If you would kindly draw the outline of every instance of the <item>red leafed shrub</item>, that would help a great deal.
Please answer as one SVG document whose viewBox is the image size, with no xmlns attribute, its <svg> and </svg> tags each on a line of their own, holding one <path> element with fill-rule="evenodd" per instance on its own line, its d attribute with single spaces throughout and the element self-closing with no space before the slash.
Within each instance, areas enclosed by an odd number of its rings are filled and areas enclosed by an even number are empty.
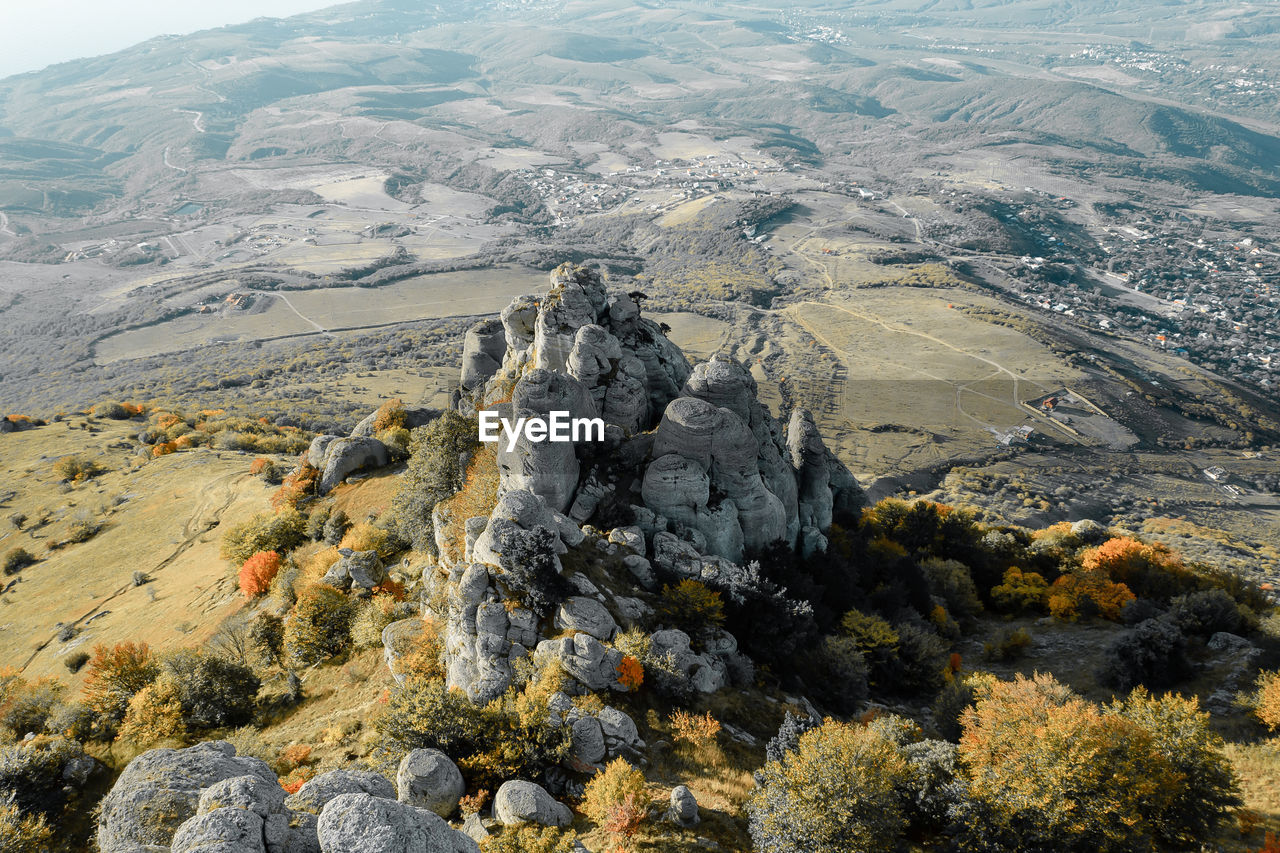
<svg viewBox="0 0 1280 853">
<path fill-rule="evenodd" d="M 618 681 L 630 691 L 636 691 L 644 681 L 644 670 L 642 665 L 634 656 L 626 655 L 621 661 L 616 668 L 618 675 Z"/>
<path fill-rule="evenodd" d="M 242 566 L 239 573 L 239 581 L 240 587 L 245 596 L 250 599 L 265 593 L 281 567 L 281 555 L 274 551 L 260 551 L 251 556 Z"/>
</svg>

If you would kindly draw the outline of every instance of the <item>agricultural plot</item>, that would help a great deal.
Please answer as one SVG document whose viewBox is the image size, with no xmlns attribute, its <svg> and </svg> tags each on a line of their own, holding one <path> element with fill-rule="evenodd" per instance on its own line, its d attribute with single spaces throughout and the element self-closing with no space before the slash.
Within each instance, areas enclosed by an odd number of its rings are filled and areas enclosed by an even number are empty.
<svg viewBox="0 0 1280 853">
<path fill-rule="evenodd" d="M 343 330 L 393 325 L 417 320 L 498 313 L 517 295 L 546 291 L 548 284 L 545 273 L 523 267 L 498 267 L 421 276 L 378 288 L 332 288 L 259 294 L 254 309 L 246 311 L 225 309 L 210 315 L 190 315 L 105 337 L 95 345 L 95 359 L 99 364 L 196 348 L 207 343 L 234 341 L 259 341 L 299 335 L 330 333 Z"/>
</svg>

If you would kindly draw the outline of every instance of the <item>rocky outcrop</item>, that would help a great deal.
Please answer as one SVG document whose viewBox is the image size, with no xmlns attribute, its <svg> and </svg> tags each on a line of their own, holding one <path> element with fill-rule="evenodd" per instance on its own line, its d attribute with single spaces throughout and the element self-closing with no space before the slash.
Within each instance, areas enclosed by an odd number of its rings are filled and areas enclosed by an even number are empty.
<svg viewBox="0 0 1280 853">
<path fill-rule="evenodd" d="M 388 465 L 390 458 L 387 448 L 382 442 L 370 437 L 343 437 L 328 435 L 321 435 L 314 438 L 307 454 L 308 464 L 322 472 L 317 489 L 322 494 L 326 494 L 342 482 L 350 475 L 359 471 Z"/>
<path fill-rule="evenodd" d="M 275 774 L 259 759 L 236 756 L 234 746 L 224 742 L 208 742 L 184 750 L 162 749 L 144 753 L 128 765 L 101 804 L 98 826 L 98 846 L 102 853 L 134 853 L 139 850 L 168 849 L 178 828 L 197 813 L 202 791 L 218 782 L 248 775 L 258 777 L 265 783 L 278 785 Z"/>
<path fill-rule="evenodd" d="M 542 787 L 534 783 L 521 780 L 510 780 L 500 786 L 494 798 L 494 815 L 502 824 L 509 826 L 529 823 L 560 827 L 568 826 L 572 819 L 572 814 L 568 807 L 558 802 Z"/>
<path fill-rule="evenodd" d="M 393 799 L 397 796 L 394 787 L 384 776 L 368 771 L 333 770 L 310 779 L 296 792 L 286 799 L 286 805 L 293 810 L 318 815 L 329 801 L 344 794 L 362 793 L 381 798 Z"/>
<path fill-rule="evenodd" d="M 463 791 L 461 775 L 448 758 L 431 750 L 416 750 L 401 764 L 399 802 L 393 785 L 375 772 L 335 770 L 308 781 L 298 792 L 288 797 L 273 772 L 259 759 L 236 756 L 233 745 L 211 741 L 183 750 L 161 749 L 144 753 L 128 765 L 102 804 L 98 827 L 98 848 L 104 853 L 381 853 L 480 853 L 474 840 L 446 824 L 437 812 L 453 812 Z"/>
<path fill-rule="evenodd" d="M 469 836 L 452 828 L 434 812 L 366 794 L 342 794 L 327 804 L 319 818 L 317 829 L 322 853 L 479 853 L 479 846 Z"/>
<path fill-rule="evenodd" d="M 345 548 L 339 550 L 340 558 L 329 570 L 321 580 L 325 584 L 343 590 L 354 588 L 362 590 L 371 590 L 383 583 L 387 575 L 385 567 L 376 551 L 363 551 L 357 552 Z"/>
<path fill-rule="evenodd" d="M 407 429 L 412 429 L 426 425 L 442 414 L 441 410 L 419 406 L 403 406 L 404 424 Z M 349 435 L 353 438 L 374 437 L 374 425 L 378 416 L 378 411 L 374 411 L 361 420 Z"/>
<path fill-rule="evenodd" d="M 496 374 L 501 367 L 507 349 L 506 332 L 503 322 L 500 318 L 488 318 L 477 323 L 468 330 L 464 337 L 463 346 L 461 387 L 467 391 L 473 393 L 482 391 L 486 382 Z"/>
<path fill-rule="evenodd" d="M 625 693 L 629 688 L 619 680 L 619 668 L 623 656 L 618 650 L 605 645 L 591 635 L 578 633 L 573 636 L 542 641 L 537 645 L 534 656 L 535 662 L 540 664 L 553 660 L 558 664 L 563 672 L 575 679 L 585 688 L 592 691 L 609 689 Z"/>
<path fill-rule="evenodd" d="M 431 749 L 415 749 L 403 758 L 398 768 L 397 779 L 398 800 L 405 804 L 430 811 L 446 819 L 457 810 L 460 799 L 465 792 L 465 784 L 460 771 L 451 759 L 439 750 Z"/>
<path fill-rule="evenodd" d="M 580 773 L 593 773 L 601 769 L 606 761 L 621 756 L 638 761 L 646 744 L 640 737 L 635 723 L 626 713 L 608 705 L 596 712 L 590 712 L 576 706 L 568 695 L 558 691 L 547 700 L 554 721 L 569 729 L 570 753 L 564 764 L 568 769 Z"/>
<path fill-rule="evenodd" d="M 618 628 L 617 623 L 604 605 L 595 599 L 582 596 L 573 596 L 562 603 L 557 612 L 554 624 L 557 629 L 585 633 L 599 640 L 608 641 L 612 639 Z"/>
</svg>

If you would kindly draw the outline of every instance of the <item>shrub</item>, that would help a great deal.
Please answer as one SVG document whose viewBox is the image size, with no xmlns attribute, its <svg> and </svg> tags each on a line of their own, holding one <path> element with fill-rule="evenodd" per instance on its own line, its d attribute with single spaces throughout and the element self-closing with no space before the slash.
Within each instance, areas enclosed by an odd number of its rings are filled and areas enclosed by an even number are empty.
<svg viewBox="0 0 1280 853">
<path fill-rule="evenodd" d="M 270 587 L 272 581 L 280 570 L 281 564 L 280 554 L 274 551 L 260 551 L 244 562 L 239 573 L 239 586 L 247 600 L 265 594 Z"/>
<path fill-rule="evenodd" d="M 1170 601 L 1170 617 L 1186 634 L 1206 636 L 1219 632 L 1238 633 L 1247 623 L 1246 611 L 1223 589 L 1210 589 L 1177 596 Z"/>
<path fill-rule="evenodd" d="M 106 725 L 113 726 L 122 721 L 131 698 L 159 676 L 160 668 L 146 643 L 124 642 L 111 647 L 101 644 L 96 646 L 88 664 L 89 670 L 84 686 L 85 701 Z"/>
<path fill-rule="evenodd" d="M 631 766 L 624 758 L 616 758 L 605 766 L 604 770 L 593 777 L 586 785 L 582 805 L 583 812 L 593 821 L 609 832 L 629 837 L 634 833 L 645 815 L 648 805 L 643 772 Z"/>
<path fill-rule="evenodd" d="M 299 462 L 297 468 L 282 479 L 280 487 L 272 496 L 270 500 L 272 507 L 277 511 L 289 509 L 295 510 L 299 504 L 315 495 L 320 478 L 320 471 L 309 464 L 304 456 Z"/>
<path fill-rule="evenodd" d="M 384 710 L 374 721 L 375 730 L 381 735 L 394 741 L 406 749 L 434 748 L 453 756 L 467 755 L 476 751 L 484 735 L 481 713 L 461 691 L 449 690 L 442 679 L 410 676 L 404 683 L 393 688 Z"/>
<path fill-rule="evenodd" d="M 1085 572 L 1095 572 L 1122 584 L 1142 597 L 1166 600 L 1194 582 L 1192 574 L 1179 557 L 1162 544 L 1147 544 L 1129 537 L 1115 537 L 1094 548 L 1087 549 L 1081 556 L 1081 566 Z"/>
<path fill-rule="evenodd" d="M 263 611 L 254 616 L 249 627 L 249 643 L 267 665 L 273 665 L 279 663 L 282 657 L 284 634 L 284 621 L 279 615 Z"/>
<path fill-rule="evenodd" d="M 769 760 L 757 776 L 759 785 L 747 801 L 749 828 L 755 849 L 764 853 L 791 853 L 798 850 L 826 853 L 891 850 L 907 824 L 900 794 L 912 772 L 895 742 L 878 729 L 829 721 L 799 736 L 795 750 L 785 752 L 780 760 Z"/>
<path fill-rule="evenodd" d="M 618 681 L 630 691 L 634 692 L 644 683 L 644 667 L 637 658 L 630 655 L 624 655 L 617 667 Z"/>
<path fill-rule="evenodd" d="M 66 802 L 68 789 L 63 775 L 69 764 L 85 761 L 87 756 L 80 744 L 67 738 L 38 735 L 32 738 L 0 747 L 0 795 L 9 792 L 11 802 L 25 815 L 42 815 L 58 820 Z"/>
<path fill-rule="evenodd" d="M 58 460 L 53 467 L 55 475 L 64 480 L 74 483 L 79 483 L 104 473 L 106 469 L 96 461 L 77 455 L 71 455 Z"/>
<path fill-rule="evenodd" d="M 949 612 L 959 617 L 962 621 L 971 619 L 983 611 L 983 607 L 971 574 L 969 568 L 958 561 L 949 559 L 929 558 L 921 563 L 932 592 L 943 599 Z"/>
<path fill-rule="evenodd" d="M 953 743 L 930 739 L 903 744 L 902 753 L 909 766 L 909 778 L 904 786 L 905 808 L 912 828 L 917 832 L 937 832 L 947 824 L 950 815 L 967 795 L 967 787 L 963 781 L 957 746 Z"/>
<path fill-rule="evenodd" d="M 129 411 L 124 406 L 117 402 L 103 402 L 94 406 L 92 410 L 93 417 L 104 418 L 118 420 L 128 419 L 131 415 Z"/>
<path fill-rule="evenodd" d="M 539 616 L 545 616 L 572 592 L 572 588 L 559 572 L 559 562 L 554 546 L 557 537 L 551 530 L 539 525 L 530 530 L 517 532 L 500 556 L 501 570 L 500 579 L 515 599 L 524 607 Z"/>
<path fill-rule="evenodd" d="M 576 834 L 571 831 L 525 824 L 524 825 L 501 828 L 497 834 L 488 835 L 480 844 L 481 853 L 574 853 L 578 848 Z"/>
<path fill-rule="evenodd" d="M 1102 709 L 1084 700 L 1046 674 L 1031 680 L 1019 676 L 1012 682 L 996 682 L 980 690 L 975 706 L 965 714 L 959 753 L 968 770 L 977 821 L 966 821 L 971 846 L 1028 851 L 1125 851 L 1154 849 L 1215 825 L 1235 796 L 1221 743 L 1207 728 L 1207 715 L 1196 713 L 1194 705 L 1176 697 L 1154 701 L 1139 693 L 1132 701 Z M 1190 783 L 1185 772 L 1205 773 L 1204 785 Z"/>
<path fill-rule="evenodd" d="M 4 557 L 2 567 L 4 576 L 12 575 L 37 562 L 37 558 L 24 548 L 16 548 L 9 551 Z"/>
<path fill-rule="evenodd" d="M 392 596 L 379 595 L 363 602 L 357 606 L 351 622 L 351 641 L 356 648 L 373 648 L 381 645 L 383 629 L 398 618 L 396 602 Z"/>
<path fill-rule="evenodd" d="M 1036 572 L 1025 572 L 1015 567 L 1010 567 L 1005 573 L 1001 584 L 991 589 L 991 600 L 996 608 L 1006 613 L 1020 613 L 1029 611 L 1042 612 L 1048 607 L 1049 586 L 1044 577 Z"/>
<path fill-rule="evenodd" d="M 988 660 L 999 661 L 1010 661 L 1020 658 L 1032 643 L 1032 634 L 1024 628 L 1017 628 L 1003 627 L 992 640 L 984 643 L 983 649 L 984 655 Z"/>
<path fill-rule="evenodd" d="M 766 743 L 766 760 L 770 762 L 780 762 L 788 754 L 794 752 L 798 749 L 800 736 L 805 732 L 821 725 L 821 721 L 809 716 L 799 718 L 788 709 L 784 715 L 784 719 L 777 733 Z"/>
<path fill-rule="evenodd" d="M 350 602 L 342 592 L 330 586 L 318 583 L 309 585 L 301 591 L 294 609 L 284 621 L 283 648 L 287 658 L 305 666 L 313 664 L 338 654 L 348 642 L 351 616 Z"/>
<path fill-rule="evenodd" d="M 327 544 L 336 546 L 342 539 L 351 525 L 345 512 L 340 509 L 331 513 L 324 523 L 322 540 Z"/>
<path fill-rule="evenodd" d="M 436 504 L 461 490 L 466 476 L 466 460 L 478 444 L 478 434 L 474 420 L 468 420 L 450 410 L 427 425 L 413 430 L 411 435 L 409 460 L 399 489 L 391 505 L 399 538 L 411 543 L 414 549 L 438 556 L 432 516 Z"/>
<path fill-rule="evenodd" d="M 285 509 L 278 513 L 261 513 L 230 529 L 223 538 L 221 545 L 221 556 L 237 564 L 242 564 L 257 552 L 272 551 L 282 554 L 301 544 L 305 539 L 305 518 L 294 509 Z"/>
<path fill-rule="evenodd" d="M 1106 649 L 1097 676 L 1100 682 L 1108 686 L 1127 691 L 1137 686 L 1160 687 L 1175 684 L 1189 674 L 1190 664 L 1186 656 L 1186 639 L 1176 624 L 1166 617 L 1149 619 L 1126 631 L 1110 643 Z"/>
<path fill-rule="evenodd" d="M 258 457 L 252 463 L 249 470 L 251 475 L 258 476 L 266 483 L 272 485 L 279 485 L 283 482 L 284 474 L 275 462 L 265 457 Z"/>
<path fill-rule="evenodd" d="M 147 746 L 164 741 L 185 742 L 188 736 L 180 687 L 169 673 L 164 673 L 132 697 L 119 732 L 119 738 L 140 746 Z"/>
<path fill-rule="evenodd" d="M 57 680 L 46 677 L 29 682 L 10 669 L 6 669 L 0 676 L 0 725 L 19 736 L 43 731 L 47 721 L 60 703 L 63 687 Z"/>
<path fill-rule="evenodd" d="M 339 548 L 348 548 L 354 551 L 376 551 L 381 559 L 387 559 L 393 556 L 396 552 L 398 544 L 393 539 L 387 530 L 380 528 L 369 522 L 361 522 L 350 528 L 340 542 Z"/>
<path fill-rule="evenodd" d="M 404 429 L 407 425 L 407 414 L 400 398 L 393 398 L 382 404 L 375 413 L 372 429 L 374 434 L 393 429 Z"/>
<path fill-rule="evenodd" d="M 816 647 L 802 654 L 797 660 L 797 671 L 804 680 L 807 690 L 819 701 L 841 714 L 852 714 L 868 696 L 868 665 L 854 638 L 842 636 L 826 636 Z"/>
<path fill-rule="evenodd" d="M 893 679 L 888 684 L 894 692 L 909 695 L 921 694 L 932 695 L 944 684 L 947 669 L 948 647 L 940 637 L 931 631 L 905 622 L 896 628 L 899 639 L 897 666 L 893 670 Z"/>
<path fill-rule="evenodd" d="M 182 709 L 189 727 L 196 730 L 239 726 L 248 723 L 253 715 L 260 680 L 248 666 L 196 649 L 183 649 L 167 656 L 162 663 L 164 672 L 171 676 L 177 687 Z"/>
<path fill-rule="evenodd" d="M 693 638 L 708 637 L 723 625 L 725 617 L 721 595 L 697 580 L 683 578 L 676 586 L 664 585 L 657 609 L 657 618 L 670 627 L 678 628 Z"/>
<path fill-rule="evenodd" d="M 52 830 L 43 814 L 32 816 L 23 814 L 14 801 L 0 802 L 0 849 L 12 853 L 38 853 L 52 848 Z"/>
<path fill-rule="evenodd" d="M 89 653 L 83 651 L 79 651 L 71 654 L 66 657 L 63 662 L 68 671 L 72 673 L 78 673 L 81 668 L 89 661 L 90 657 Z"/>
<path fill-rule="evenodd" d="M 1254 713 L 1263 724 L 1272 731 L 1280 730 L 1280 671 L 1264 671 L 1259 674 L 1256 684 L 1257 689 L 1254 699 Z"/>
<path fill-rule="evenodd" d="M 1065 574 L 1057 579 L 1050 588 L 1048 601 L 1050 612 L 1055 618 L 1065 621 L 1074 621 L 1081 616 L 1099 615 L 1113 621 L 1119 621 L 1124 607 L 1136 598 L 1125 584 L 1112 582 L 1105 574 L 1097 571 L 1080 571 Z"/>
<path fill-rule="evenodd" d="M 709 711 L 702 715 L 695 715 L 679 708 L 669 716 L 668 721 L 671 727 L 673 740 L 679 743 L 687 743 L 696 750 L 703 750 L 714 745 L 722 726 Z"/>
</svg>

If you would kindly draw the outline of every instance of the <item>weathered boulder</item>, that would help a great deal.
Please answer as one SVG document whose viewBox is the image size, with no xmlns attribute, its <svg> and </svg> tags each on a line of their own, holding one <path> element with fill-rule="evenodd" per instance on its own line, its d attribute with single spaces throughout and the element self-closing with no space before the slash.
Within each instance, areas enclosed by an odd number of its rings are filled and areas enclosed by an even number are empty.
<svg viewBox="0 0 1280 853">
<path fill-rule="evenodd" d="M 688 635 L 677 629 L 668 629 L 652 633 L 650 640 L 651 654 L 658 657 L 665 657 L 674 668 L 684 673 L 692 687 L 699 692 L 712 693 L 724 687 L 728 681 L 727 670 L 723 662 L 713 656 L 693 653 Z"/>
<path fill-rule="evenodd" d="M 427 407 L 415 406 L 403 406 L 405 428 L 412 429 L 423 426 L 440 416 L 440 410 Z M 374 425 L 378 416 L 378 411 L 374 411 L 360 421 L 349 435 L 354 438 L 374 436 Z"/>
<path fill-rule="evenodd" d="M 376 551 L 353 551 L 349 549 L 340 549 L 340 558 L 323 577 L 322 582 L 336 588 L 345 590 L 354 586 L 359 589 L 370 590 L 382 584 L 386 578 L 386 570 Z"/>
<path fill-rule="evenodd" d="M 670 799 L 670 806 L 667 813 L 667 818 L 678 825 L 688 828 L 697 825 L 700 820 L 697 801 L 692 792 L 687 786 L 681 785 L 673 788 Z"/>
<path fill-rule="evenodd" d="M 584 326 L 596 323 L 607 308 L 608 296 L 605 285 L 596 271 L 565 263 L 551 274 L 552 289 L 543 300 L 534 325 L 534 360 L 537 367 L 566 372 L 578 330 Z"/>
<path fill-rule="evenodd" d="M 317 827 L 321 850 L 325 853 L 479 853 L 479 847 L 470 837 L 453 829 L 442 818 L 430 811 L 361 793 L 342 794 L 327 803 L 320 815 Z"/>
<path fill-rule="evenodd" d="M 416 651 L 425 628 L 422 617 L 411 617 L 393 622 L 384 627 L 381 637 L 384 651 L 384 661 L 397 684 L 403 684 L 407 676 L 401 670 L 401 661 Z"/>
<path fill-rule="evenodd" d="M 245 775 L 220 781 L 203 790 L 198 801 L 197 814 L 201 815 L 223 808 L 250 810 L 264 819 L 269 815 L 285 812 L 286 793 L 277 780 L 270 780 L 258 775 Z"/>
<path fill-rule="evenodd" d="M 174 834 L 169 848 L 174 853 L 267 853 L 263 817 L 251 811 L 237 808 L 224 808 L 195 816 L 183 823 Z M 287 835 L 287 818 L 285 826 Z"/>
<path fill-rule="evenodd" d="M 614 619 L 607 609 L 597 600 L 580 596 L 575 596 L 564 600 L 557 612 L 554 624 L 559 629 L 586 633 L 597 639 L 607 641 L 612 639 L 618 627 Z"/>
<path fill-rule="evenodd" d="M 507 349 L 506 330 L 500 318 L 485 318 L 469 328 L 464 337 L 463 345 L 461 386 L 469 392 L 481 391 L 485 383 L 497 373 L 500 368 Z"/>
<path fill-rule="evenodd" d="M 98 849 L 104 853 L 133 853 L 140 850 L 168 849 L 178 828 L 197 813 L 202 790 L 220 781 L 248 775 L 259 777 L 265 785 L 278 784 L 275 775 L 265 763 L 255 758 L 236 756 L 234 746 L 224 742 L 207 742 L 183 750 L 159 749 L 143 753 L 127 766 L 101 804 L 98 822 Z"/>
<path fill-rule="evenodd" d="M 572 821 L 572 814 L 569 808 L 555 800 L 545 789 L 534 783 L 521 780 L 510 780 L 501 785 L 495 795 L 493 804 L 494 816 L 505 825 L 510 826 L 525 823 L 535 823 L 547 826 L 565 827 Z"/>
<path fill-rule="evenodd" d="M 389 454 L 386 446 L 376 439 L 367 437 L 339 438 L 325 445 L 323 466 L 314 466 L 323 471 L 317 488 L 321 494 L 326 494 L 345 480 L 347 476 L 358 471 L 387 465 L 389 461 Z"/>
<path fill-rule="evenodd" d="M 639 735 L 637 726 L 630 716 L 624 712 L 611 706 L 606 706 L 595 715 L 601 727 L 608 755 L 612 758 L 622 753 L 635 753 L 645 747 L 645 742 Z"/>
<path fill-rule="evenodd" d="M 339 440 L 341 436 L 324 434 L 316 436 L 312 441 L 307 452 L 307 461 L 310 466 L 319 470 L 323 471 L 326 463 L 328 449 L 333 442 Z"/>
<path fill-rule="evenodd" d="M 286 804 L 290 809 L 319 815 L 327 803 L 341 795 L 357 793 L 394 801 L 396 797 L 395 787 L 384 777 L 371 771 L 333 770 L 309 780 L 296 792 L 286 799 Z"/>
<path fill-rule="evenodd" d="M 599 720 L 592 716 L 581 716 L 570 725 L 570 759 L 568 763 L 571 769 L 581 772 L 589 772 L 598 767 L 607 755 L 607 749 L 602 728 Z"/>
<path fill-rule="evenodd" d="M 628 689 L 619 680 L 618 668 L 622 660 L 621 652 L 606 646 L 590 635 L 582 633 L 569 637 L 541 641 L 537 646 L 534 657 L 540 663 L 553 657 L 563 670 L 591 690 L 613 689 L 624 692 Z"/>
<path fill-rule="evenodd" d="M 445 819 L 458 809 L 459 800 L 465 792 L 465 785 L 460 771 L 451 759 L 441 751 L 433 749 L 415 749 L 405 756 L 398 767 L 397 780 L 398 798 L 400 802 L 419 808 L 427 809 Z"/>
</svg>

